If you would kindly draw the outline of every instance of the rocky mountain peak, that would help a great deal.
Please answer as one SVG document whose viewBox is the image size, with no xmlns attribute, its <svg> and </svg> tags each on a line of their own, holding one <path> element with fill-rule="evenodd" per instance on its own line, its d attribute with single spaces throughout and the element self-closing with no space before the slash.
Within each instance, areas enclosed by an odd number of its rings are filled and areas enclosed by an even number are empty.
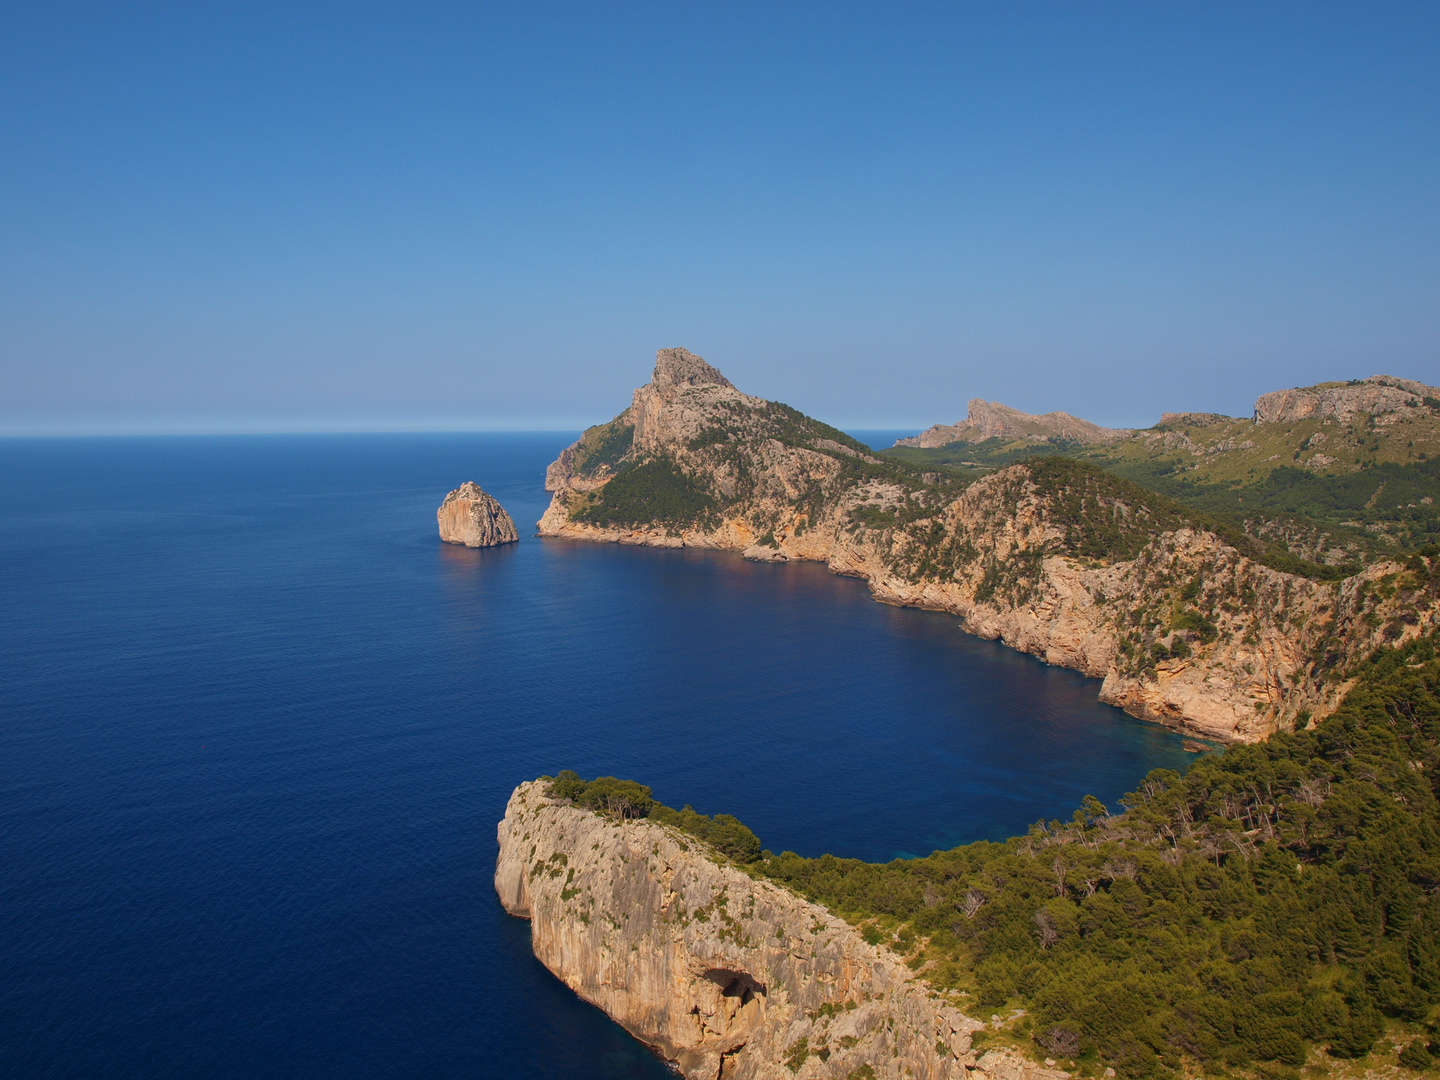
<svg viewBox="0 0 1440 1080">
<path fill-rule="evenodd" d="M 669 348 L 657 350 L 652 386 L 663 394 L 677 392 L 687 387 L 710 385 L 733 388 L 732 384 L 715 368 L 700 357 L 683 348 Z"/>
</svg>

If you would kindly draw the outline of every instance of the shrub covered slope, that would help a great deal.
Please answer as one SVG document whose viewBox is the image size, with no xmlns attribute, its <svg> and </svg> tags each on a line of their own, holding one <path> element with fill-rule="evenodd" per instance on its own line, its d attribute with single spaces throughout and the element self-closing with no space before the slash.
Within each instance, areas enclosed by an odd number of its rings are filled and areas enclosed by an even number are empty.
<svg viewBox="0 0 1440 1080">
<path fill-rule="evenodd" d="M 1036 823 L 1027 837 L 965 846 L 925 858 L 884 864 L 783 854 L 762 863 L 764 873 L 853 918 L 878 917 L 934 983 L 971 992 L 986 1009 L 1021 1002 L 1031 1011 L 1031 1033 L 1048 1051 L 1069 1058 L 1095 1054 L 1129 1076 L 1153 1076 L 1174 1069 L 1183 1055 L 1206 1062 L 1305 1062 L 1307 1042 L 1322 1045 L 1334 1056 L 1355 1057 L 1370 1051 L 1386 1017 L 1420 1023 L 1440 998 L 1440 822 L 1436 800 L 1440 763 L 1440 665 L 1433 636 L 1372 657 L 1338 712 L 1310 731 L 1277 734 L 1266 744 L 1235 747 L 1198 763 L 1183 777 L 1164 769 L 1150 774 L 1117 816 L 1090 798 L 1069 822 Z"/>
<path fill-rule="evenodd" d="M 1386 1023 L 1425 1024 L 1440 998 L 1440 663 L 1433 636 L 1377 653 L 1362 666 L 1340 709 L 1313 730 L 1278 734 L 1265 744 L 1235 747 L 1197 762 L 1186 775 L 1153 771 L 1115 814 L 1090 797 L 1068 822 L 1036 822 L 1027 836 L 883 864 L 757 852 L 759 841 L 738 820 L 659 808 L 641 785 L 604 778 L 587 785 L 572 773 L 560 774 L 553 791 L 605 812 L 619 784 L 629 801 L 618 813 L 656 816 L 711 842 L 734 859 L 865 926 L 872 940 L 886 940 L 939 988 L 966 993 L 984 1012 L 1017 1006 L 1029 1013 L 1014 1031 L 1086 1074 L 1110 1066 L 1127 1077 L 1165 1077 L 1187 1060 L 1212 1069 L 1265 1061 L 1298 1067 L 1315 1046 L 1340 1059 L 1369 1053 Z M 1418 1069 L 1429 1061 L 1423 1036 L 1410 1041 L 1402 1063 Z"/>
<path fill-rule="evenodd" d="M 922 468 L 989 471 L 1042 455 L 1055 454 L 1081 458 L 1175 499 L 1192 509 L 1271 540 L 1280 539 L 1296 553 L 1316 561 L 1352 562 L 1436 542 L 1440 532 L 1440 410 L 1428 405 L 1397 418 L 1361 413 L 1345 421 L 1312 419 L 1276 424 L 1190 413 L 1106 445 L 996 438 L 929 449 L 898 445 L 881 456 Z"/>
</svg>

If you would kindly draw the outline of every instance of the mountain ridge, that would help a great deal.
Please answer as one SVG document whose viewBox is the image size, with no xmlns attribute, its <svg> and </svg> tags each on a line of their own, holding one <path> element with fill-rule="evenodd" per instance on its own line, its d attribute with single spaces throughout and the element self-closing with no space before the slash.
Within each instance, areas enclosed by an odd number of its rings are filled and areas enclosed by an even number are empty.
<svg viewBox="0 0 1440 1080">
<path fill-rule="evenodd" d="M 1309 562 L 1278 545 L 1197 515 L 1168 498 L 1088 464 L 1063 457 L 1020 461 L 984 475 L 918 466 L 874 453 L 842 432 L 778 403 L 743 394 L 697 356 L 674 348 L 658 352 L 654 376 L 616 419 L 588 430 L 546 472 L 552 501 L 538 525 L 542 535 L 590 541 L 733 550 L 755 560 L 802 559 L 823 562 L 834 572 L 865 579 L 877 600 L 956 613 L 966 629 L 1102 679 L 1101 698 L 1139 716 L 1226 741 L 1255 741 L 1329 713 L 1344 692 L 1334 673 L 1383 643 L 1409 640 L 1434 625 L 1439 587 L 1430 561 L 1381 559 L 1348 570 Z"/>
<path fill-rule="evenodd" d="M 991 439 L 1023 439 L 1033 442 L 1073 442 L 1083 444 L 1111 442 L 1124 437 L 1129 430 L 1106 428 L 1062 411 L 1040 415 L 1027 413 L 999 403 L 976 398 L 969 401 L 966 418 L 952 425 L 935 425 L 915 436 L 897 440 L 895 446 L 912 446 L 926 449 Z"/>
</svg>

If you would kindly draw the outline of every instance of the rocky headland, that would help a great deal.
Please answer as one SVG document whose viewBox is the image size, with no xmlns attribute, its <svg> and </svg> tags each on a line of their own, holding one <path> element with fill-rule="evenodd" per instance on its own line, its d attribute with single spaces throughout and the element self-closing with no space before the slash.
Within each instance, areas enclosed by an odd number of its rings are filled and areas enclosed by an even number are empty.
<svg viewBox="0 0 1440 1080">
<path fill-rule="evenodd" d="M 1114 442 L 1130 432 L 1120 429 L 1109 429 L 1060 411 L 1040 415 L 1028 414 L 997 402 L 987 402 L 982 399 L 972 399 L 968 404 L 967 418 L 953 425 L 935 425 L 918 435 L 898 440 L 896 445 L 929 448 L 994 439 L 1022 439 L 1034 442 L 1072 442 L 1084 444 Z"/>
<path fill-rule="evenodd" d="M 614 421 L 588 430 L 546 472 L 552 503 L 538 524 L 542 535 L 590 541 L 733 550 L 755 560 L 806 559 L 866 580 L 878 600 L 954 613 L 970 631 L 1103 680 L 1101 698 L 1133 714 L 1223 741 L 1256 741 L 1332 711 L 1346 687 L 1336 675 L 1381 644 L 1407 641 L 1435 625 L 1440 588 L 1425 559 L 1378 559 L 1343 579 L 1280 557 L 1252 538 L 1216 529 L 1163 497 L 1082 462 L 1047 457 L 1012 465 L 975 480 L 886 459 L 840 432 L 781 404 L 743 394 L 707 362 L 681 348 L 659 351 L 653 378 Z M 1423 394 L 1389 379 L 1329 390 L 1383 396 L 1404 393 L 1406 409 L 1423 406 Z"/>
<path fill-rule="evenodd" d="M 985 1026 L 944 1000 L 887 948 L 868 944 L 851 925 L 778 885 L 752 876 L 694 837 L 650 820 L 614 820 L 550 796 L 543 780 L 517 787 L 499 825 L 495 888 L 507 912 L 530 920 L 533 952 L 556 976 L 670 1061 L 690 1080 L 936 1080 L 965 1077 L 981 1080 L 1064 1080 L 1069 1074 L 1039 1067 L 1020 1056 L 999 1051 L 972 1052 L 972 1033 Z"/>
<path fill-rule="evenodd" d="M 460 487 L 448 493 L 437 511 L 437 516 L 440 539 L 444 542 L 475 548 L 497 546 L 518 541 L 518 534 L 512 519 L 498 502 L 473 482 L 467 482 Z"/>
</svg>

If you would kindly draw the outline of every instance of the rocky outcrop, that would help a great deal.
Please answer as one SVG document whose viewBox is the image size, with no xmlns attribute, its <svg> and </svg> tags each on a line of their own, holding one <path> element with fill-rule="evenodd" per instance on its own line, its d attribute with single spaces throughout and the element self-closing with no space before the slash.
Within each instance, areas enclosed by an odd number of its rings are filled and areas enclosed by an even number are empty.
<svg viewBox="0 0 1440 1080">
<path fill-rule="evenodd" d="M 472 482 L 468 482 L 447 494 L 437 512 L 440 539 L 445 542 L 472 547 L 488 547 L 517 542 L 518 534 L 511 518 L 495 499 Z"/>
<path fill-rule="evenodd" d="M 967 418 L 953 425 L 935 425 L 916 436 L 901 439 L 895 444 L 925 448 L 936 448 L 960 442 L 976 442 L 994 438 L 1009 440 L 1023 439 L 1035 442 L 1069 442 L 1092 444 L 1113 442 L 1130 433 L 1124 430 L 1105 428 L 1063 412 L 1054 412 L 1042 415 L 1027 414 L 999 403 L 973 399 L 968 403 Z"/>
<path fill-rule="evenodd" d="M 657 362 L 657 376 L 616 421 L 587 433 L 549 471 L 552 502 L 539 524 L 542 535 L 603 542 L 734 550 L 756 560 L 802 559 L 823 562 L 835 573 L 864 578 L 879 601 L 954 613 L 966 629 L 1102 680 L 1100 697 L 1132 714 L 1222 741 L 1253 741 L 1328 714 L 1345 688 L 1331 676 L 1384 643 L 1408 640 L 1436 625 L 1440 602 L 1432 566 L 1380 561 L 1348 580 L 1327 582 L 1276 570 L 1189 523 L 1144 503 L 1145 493 L 1093 470 L 1043 478 L 1034 464 L 1016 464 L 968 485 L 905 473 L 822 431 L 823 426 L 704 374 L 682 384 L 662 370 L 685 359 L 665 351 Z M 617 470 L 642 459 L 668 461 L 675 477 L 706 498 L 710 509 L 687 520 L 610 520 L 594 513 Z M 635 445 L 614 456 L 615 434 L 633 424 Z"/>
<path fill-rule="evenodd" d="M 851 1077 L 1000 1080 L 1065 1080 L 1067 1073 L 1042 1068 L 1013 1053 L 991 1051 L 978 1058 L 971 1050 L 971 1033 L 984 1026 L 942 999 L 888 950 L 867 944 L 852 926 L 775 884 L 749 875 L 694 838 L 646 819 L 617 822 L 548 797 L 543 781 L 518 786 L 498 827 L 497 892 L 508 913 L 530 920 L 533 952 L 561 981 L 671 1061 L 691 1080 L 844 1080 Z"/>
<path fill-rule="evenodd" d="M 1367 379 L 1344 383 L 1326 383 L 1311 387 L 1282 390 L 1262 395 L 1255 403 L 1253 420 L 1257 423 L 1291 423 L 1306 419 L 1351 421 L 1360 412 L 1373 416 L 1402 411 L 1430 411 L 1425 399 L 1440 399 L 1440 389 L 1417 382 L 1385 375 L 1376 375 Z"/>
</svg>

